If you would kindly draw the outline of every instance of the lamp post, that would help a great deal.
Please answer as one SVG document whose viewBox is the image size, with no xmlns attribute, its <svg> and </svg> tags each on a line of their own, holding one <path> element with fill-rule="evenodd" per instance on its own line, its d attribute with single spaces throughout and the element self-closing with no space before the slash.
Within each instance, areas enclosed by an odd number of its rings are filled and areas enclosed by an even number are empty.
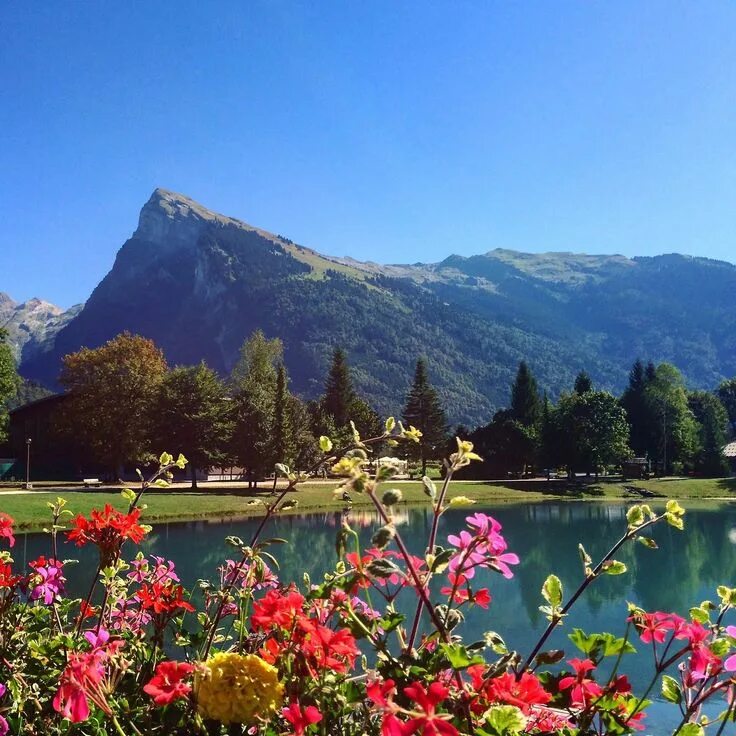
<svg viewBox="0 0 736 736">
<path fill-rule="evenodd" d="M 27 451 L 26 474 L 26 481 L 24 485 L 24 489 L 29 489 L 33 487 L 30 483 L 30 450 L 32 441 L 31 438 L 27 438 L 26 441 Z"/>
</svg>

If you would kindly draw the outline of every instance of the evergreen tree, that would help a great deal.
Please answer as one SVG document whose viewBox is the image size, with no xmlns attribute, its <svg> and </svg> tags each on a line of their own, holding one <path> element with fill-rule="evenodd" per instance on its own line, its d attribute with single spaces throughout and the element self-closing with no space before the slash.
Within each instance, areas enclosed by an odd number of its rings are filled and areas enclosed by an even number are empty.
<svg viewBox="0 0 736 736">
<path fill-rule="evenodd" d="M 535 427 L 539 421 L 541 408 L 537 383 L 526 362 L 522 360 L 519 365 L 515 381 L 512 387 L 511 398 L 511 413 L 512 417 L 526 427 Z"/>
<path fill-rule="evenodd" d="M 325 386 L 325 394 L 322 401 L 325 412 L 331 415 L 335 424 L 338 429 L 345 427 L 351 419 L 350 410 L 355 398 L 350 371 L 344 351 L 340 348 L 336 348 L 333 355 Z"/>
<path fill-rule="evenodd" d="M 290 395 L 288 389 L 288 379 L 284 363 L 279 363 L 277 371 L 274 404 L 273 437 L 273 452 L 276 462 L 283 462 L 288 464 L 293 461 L 293 440 L 290 407 Z"/>
<path fill-rule="evenodd" d="M 736 377 L 721 382 L 718 388 L 718 397 L 725 408 L 729 418 L 731 434 L 736 436 Z"/>
<path fill-rule="evenodd" d="M 171 451 L 175 456 L 180 452 L 188 458 L 193 488 L 197 487 L 196 472 L 225 462 L 233 428 L 231 413 L 231 402 L 227 400 L 224 385 L 215 372 L 202 363 L 196 366 L 174 368 L 163 378 L 155 405 L 153 437 L 155 449 Z"/>
<path fill-rule="evenodd" d="M 574 387 L 574 392 L 578 394 L 586 393 L 592 390 L 592 381 L 589 375 L 586 371 L 582 370 L 578 374 L 575 380 Z"/>
<path fill-rule="evenodd" d="M 646 368 L 640 359 L 636 359 L 629 374 L 629 382 L 620 402 L 626 413 L 628 422 L 630 426 L 630 442 L 632 450 L 637 457 L 644 457 L 648 456 L 654 458 L 657 453 L 657 429 L 658 421 L 653 408 L 647 398 L 647 386 L 654 380 L 655 370 L 652 363 Z"/>
<path fill-rule="evenodd" d="M 409 446 L 410 456 L 421 461 L 422 475 L 426 474 L 427 461 L 442 456 L 448 428 L 445 412 L 436 391 L 430 384 L 425 360 L 421 357 L 417 362 L 412 386 L 407 396 L 403 417 L 403 421 L 407 426 L 413 425 L 423 433 L 418 444 Z"/>
<path fill-rule="evenodd" d="M 694 467 L 696 472 L 707 477 L 719 477 L 727 475 L 729 470 L 729 465 L 721 450 L 727 442 L 728 415 L 718 396 L 706 391 L 696 391 L 690 393 L 688 397 L 688 403 L 698 425 L 698 444 L 695 452 Z"/>
<path fill-rule="evenodd" d="M 548 469 L 556 467 L 559 461 L 559 437 L 556 426 L 555 409 L 551 403 L 545 390 L 543 398 L 541 420 L 539 438 L 539 457 L 541 466 Z"/>
</svg>

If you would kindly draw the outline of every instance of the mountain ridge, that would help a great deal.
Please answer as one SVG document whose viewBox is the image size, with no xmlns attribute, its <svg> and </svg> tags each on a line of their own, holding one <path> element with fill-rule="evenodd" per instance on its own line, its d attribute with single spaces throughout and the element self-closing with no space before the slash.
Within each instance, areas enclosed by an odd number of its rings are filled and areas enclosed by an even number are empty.
<svg viewBox="0 0 736 736">
<path fill-rule="evenodd" d="M 348 349 L 358 388 L 383 412 L 398 412 L 417 355 L 428 354 L 430 372 L 450 410 L 452 421 L 487 422 L 493 410 L 506 403 L 509 384 L 519 360 L 526 359 L 536 370 L 542 386 L 554 396 L 570 386 L 575 373 L 584 367 L 601 387 L 621 390 L 631 362 L 638 356 L 675 362 L 693 386 L 710 386 L 726 375 L 736 374 L 736 322 L 731 295 L 736 293 L 736 267 L 726 262 L 681 255 L 642 257 L 564 253 L 527 254 L 500 248 L 475 256 L 451 255 L 439 263 L 381 264 L 325 255 L 243 221 L 220 214 L 183 195 L 159 187 L 142 207 L 136 230 L 119 250 L 113 265 L 82 308 L 20 365 L 24 375 L 49 384 L 58 372 L 61 356 L 84 345 L 95 347 L 126 328 L 157 340 L 172 363 L 190 363 L 204 359 L 223 374 L 232 367 L 243 340 L 256 328 L 283 339 L 294 390 L 310 398 L 318 395 L 331 350 L 339 345 Z"/>
</svg>

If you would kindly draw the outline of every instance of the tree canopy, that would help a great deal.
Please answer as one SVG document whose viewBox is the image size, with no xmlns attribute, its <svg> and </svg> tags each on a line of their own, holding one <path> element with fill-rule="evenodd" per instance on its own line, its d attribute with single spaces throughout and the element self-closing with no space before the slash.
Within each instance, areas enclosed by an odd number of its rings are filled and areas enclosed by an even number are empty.
<svg viewBox="0 0 736 736">
<path fill-rule="evenodd" d="M 62 410 L 62 423 L 66 432 L 77 437 L 89 450 L 92 459 L 108 467 L 111 471 L 118 472 L 126 462 L 142 462 L 151 450 L 151 411 L 168 367 L 162 352 L 151 340 L 128 333 L 122 333 L 101 347 L 94 349 L 85 348 L 64 358 L 60 382 L 71 395 Z"/>
</svg>

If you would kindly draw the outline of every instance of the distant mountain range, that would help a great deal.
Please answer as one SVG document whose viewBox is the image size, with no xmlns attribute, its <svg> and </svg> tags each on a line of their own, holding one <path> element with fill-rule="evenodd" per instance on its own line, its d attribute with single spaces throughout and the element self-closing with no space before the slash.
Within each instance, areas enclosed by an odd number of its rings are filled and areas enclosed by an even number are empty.
<svg viewBox="0 0 736 736">
<path fill-rule="evenodd" d="M 632 362 L 637 356 L 677 364 L 692 387 L 711 387 L 736 373 L 736 266 L 725 262 L 677 255 L 635 258 L 564 253 L 528 254 L 499 249 L 471 257 L 452 255 L 438 264 L 382 265 L 326 256 L 288 240 L 209 210 L 185 196 L 158 188 L 142 209 L 137 230 L 118 252 L 114 265 L 84 305 L 64 312 L 38 299 L 19 305 L 0 295 L 0 324 L 8 325 L 25 377 L 53 385 L 63 355 L 82 346 L 96 347 L 124 329 L 151 337 L 163 348 L 171 364 L 202 361 L 224 373 L 231 369 L 243 341 L 256 327 L 283 340 L 293 390 L 309 398 L 319 394 L 333 347 L 346 348 L 358 388 L 382 413 L 399 411 L 418 355 L 427 355 L 431 377 L 446 402 L 451 420 L 474 424 L 488 421 L 494 409 L 507 404 L 509 387 L 519 360 L 526 359 L 551 397 L 570 387 L 577 372 L 586 368 L 598 386 L 620 392 Z"/>
</svg>

